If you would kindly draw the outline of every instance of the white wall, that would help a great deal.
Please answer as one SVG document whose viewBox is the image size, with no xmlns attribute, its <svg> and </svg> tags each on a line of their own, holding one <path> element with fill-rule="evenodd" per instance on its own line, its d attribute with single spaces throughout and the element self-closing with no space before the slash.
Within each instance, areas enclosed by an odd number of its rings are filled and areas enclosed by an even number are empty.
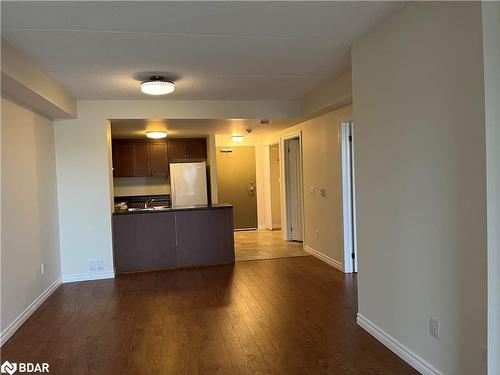
<svg viewBox="0 0 500 375">
<path fill-rule="evenodd" d="M 341 174 L 341 157 L 340 122 L 352 120 L 352 106 L 346 106 L 333 111 L 308 120 L 265 139 L 264 144 L 275 144 L 282 137 L 300 130 L 302 134 L 303 168 L 304 200 L 304 226 L 305 230 L 304 243 L 306 250 L 314 250 L 324 259 L 339 268 L 343 267 L 342 195 Z M 324 198 L 320 196 L 320 191 L 323 187 L 327 191 Z M 309 186 L 315 186 L 315 194 L 311 196 Z"/>
<path fill-rule="evenodd" d="M 2 96 L 1 101 L 1 172 L 2 179 L 1 210 L 1 324 L 2 336 L 7 333 L 10 324 L 14 321 L 46 290 L 60 278 L 60 254 L 59 249 L 57 193 L 53 122 Z M 44 266 L 44 274 L 40 273 L 42 262 Z"/>
<path fill-rule="evenodd" d="M 59 196 L 59 215 L 62 268 L 63 279 L 83 279 L 91 276 L 88 272 L 88 259 L 103 259 L 106 265 L 102 277 L 108 277 L 113 272 L 111 226 L 111 212 L 112 190 L 110 175 L 109 119 L 133 119 L 156 118 L 178 119 L 241 118 L 289 118 L 297 115 L 295 104 L 285 101 L 195 101 L 143 100 L 111 101 L 78 101 L 78 119 L 55 121 L 57 172 Z M 209 160 L 214 161 L 214 136 L 209 135 Z M 216 176 L 211 176 L 211 181 L 216 181 Z M 212 193 L 216 193 L 216 186 Z"/>
<path fill-rule="evenodd" d="M 359 314 L 438 370 L 447 374 L 485 374 L 482 364 L 482 349 L 486 344 L 486 230 L 485 131 L 481 16 L 481 3 L 436 3 L 424 2 L 410 4 L 393 17 L 354 44 L 352 50 L 353 98 L 354 105 L 357 214 L 359 269 L 358 288 Z M 439 341 L 429 335 L 429 318 L 434 317 L 441 321 L 441 337 Z"/>
<path fill-rule="evenodd" d="M 487 185 L 488 259 L 488 373 L 493 374 L 500 374 L 500 232 L 500 105 L 500 2 L 482 2 L 483 40 L 484 60 L 485 96 Z"/>
</svg>

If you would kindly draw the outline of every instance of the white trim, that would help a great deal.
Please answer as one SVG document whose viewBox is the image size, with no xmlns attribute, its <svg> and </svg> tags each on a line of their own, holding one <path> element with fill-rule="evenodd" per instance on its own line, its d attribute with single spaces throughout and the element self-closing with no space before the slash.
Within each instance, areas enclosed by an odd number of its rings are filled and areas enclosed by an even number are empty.
<svg viewBox="0 0 500 375">
<path fill-rule="evenodd" d="M 268 229 L 272 229 L 272 220 L 271 189 L 270 164 L 270 145 L 263 145 L 263 155 L 264 191 L 264 200 L 265 222 L 264 227 Z M 261 224 L 258 228 L 260 229 Z"/>
<path fill-rule="evenodd" d="M 302 190 L 301 194 L 302 202 L 302 239 L 305 239 L 305 234 L 304 193 L 303 163 L 302 130 L 298 130 L 281 136 L 279 144 L 280 148 L 280 170 L 281 192 L 281 222 L 282 220 L 281 228 L 284 241 L 285 240 L 291 240 L 291 233 L 289 229 L 288 220 L 287 192 L 286 163 L 287 154 L 285 151 L 285 142 L 289 140 L 299 138 L 300 160 L 300 171 L 302 183 Z"/>
<path fill-rule="evenodd" d="M 304 245 L 304 251 L 305 251 L 311 254 L 317 258 L 328 264 L 333 267 L 342 272 L 344 272 L 343 266 L 342 263 L 318 251 L 308 246 Z"/>
<path fill-rule="evenodd" d="M 110 279 L 115 277 L 115 275 L 114 271 L 107 271 L 105 272 L 101 272 L 95 273 L 97 272 L 65 275 L 62 276 L 62 282 L 65 283 L 84 281 L 97 280 L 106 279 Z"/>
<path fill-rule="evenodd" d="M 353 141 L 349 141 L 349 137 L 353 137 L 352 121 L 344 121 L 340 123 L 341 146 L 342 194 L 343 228 L 343 241 L 344 265 L 345 273 L 350 273 L 357 272 L 357 259 L 356 236 L 355 232 L 356 228 L 355 218 L 354 173 L 353 168 L 354 157 L 353 153 L 354 149 L 354 145 Z M 354 254 L 354 259 L 351 255 Z"/>
<path fill-rule="evenodd" d="M 266 229 L 268 229 L 266 224 L 259 224 L 258 227 L 259 230 Z"/>
<path fill-rule="evenodd" d="M 427 375 L 443 375 L 443 373 L 398 341 L 368 319 L 359 313 L 357 315 L 357 324 L 368 332 L 388 348 L 422 374 Z"/>
<path fill-rule="evenodd" d="M 38 308 L 42 304 L 61 284 L 61 278 L 58 278 L 22 312 L 1 332 L 0 337 L 0 346 L 4 344 L 21 326 Z"/>
</svg>

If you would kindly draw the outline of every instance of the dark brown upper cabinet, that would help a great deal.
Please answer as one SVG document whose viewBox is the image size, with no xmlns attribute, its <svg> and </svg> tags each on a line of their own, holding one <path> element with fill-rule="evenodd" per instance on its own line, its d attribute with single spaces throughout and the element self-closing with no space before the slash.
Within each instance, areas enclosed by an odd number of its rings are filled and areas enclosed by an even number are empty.
<svg viewBox="0 0 500 375">
<path fill-rule="evenodd" d="M 163 141 L 124 140 L 113 141 L 113 177 L 138 177 L 161 176 L 168 176 L 167 142 Z"/>
<path fill-rule="evenodd" d="M 113 177 L 132 177 L 132 151 L 131 144 L 128 142 L 117 141 L 113 143 L 112 149 L 113 161 Z"/>
<path fill-rule="evenodd" d="M 151 176 L 164 176 L 168 175 L 167 145 L 167 142 L 150 142 L 149 145 L 150 172 Z"/>
<path fill-rule="evenodd" d="M 206 139 L 202 138 L 183 139 L 180 138 L 176 139 L 168 139 L 168 154 L 170 160 L 195 159 L 207 159 L 207 152 Z"/>
<path fill-rule="evenodd" d="M 198 159 L 203 158 L 207 158 L 207 154 L 206 139 L 201 138 L 199 139 L 189 139 L 186 141 L 187 157 L 190 158 Z"/>
<path fill-rule="evenodd" d="M 183 159 L 187 158 L 187 154 L 186 141 L 183 139 L 169 139 L 168 142 L 168 157 L 170 160 L 177 159 Z"/>
<path fill-rule="evenodd" d="M 137 177 L 146 177 L 150 176 L 149 149 L 149 144 L 146 142 L 131 142 L 132 150 L 132 176 Z"/>
</svg>

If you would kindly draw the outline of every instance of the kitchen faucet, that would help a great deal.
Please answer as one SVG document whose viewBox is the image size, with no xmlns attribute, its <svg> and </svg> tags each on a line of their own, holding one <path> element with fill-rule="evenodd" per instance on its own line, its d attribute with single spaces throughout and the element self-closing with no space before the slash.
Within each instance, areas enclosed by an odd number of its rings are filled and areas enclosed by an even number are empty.
<svg viewBox="0 0 500 375">
<path fill-rule="evenodd" d="M 146 201 L 144 205 L 144 209 L 148 209 L 150 206 L 150 205 L 154 200 L 154 198 L 151 198 L 147 200 Z"/>
</svg>

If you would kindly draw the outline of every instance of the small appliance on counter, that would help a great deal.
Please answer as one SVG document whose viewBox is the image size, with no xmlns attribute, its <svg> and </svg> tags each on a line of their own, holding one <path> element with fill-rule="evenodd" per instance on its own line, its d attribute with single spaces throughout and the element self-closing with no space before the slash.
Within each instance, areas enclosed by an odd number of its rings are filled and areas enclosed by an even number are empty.
<svg viewBox="0 0 500 375">
<path fill-rule="evenodd" d="M 194 163 L 171 163 L 170 165 L 171 203 L 172 207 L 203 205 L 208 205 L 206 162 L 196 162 Z"/>
</svg>

